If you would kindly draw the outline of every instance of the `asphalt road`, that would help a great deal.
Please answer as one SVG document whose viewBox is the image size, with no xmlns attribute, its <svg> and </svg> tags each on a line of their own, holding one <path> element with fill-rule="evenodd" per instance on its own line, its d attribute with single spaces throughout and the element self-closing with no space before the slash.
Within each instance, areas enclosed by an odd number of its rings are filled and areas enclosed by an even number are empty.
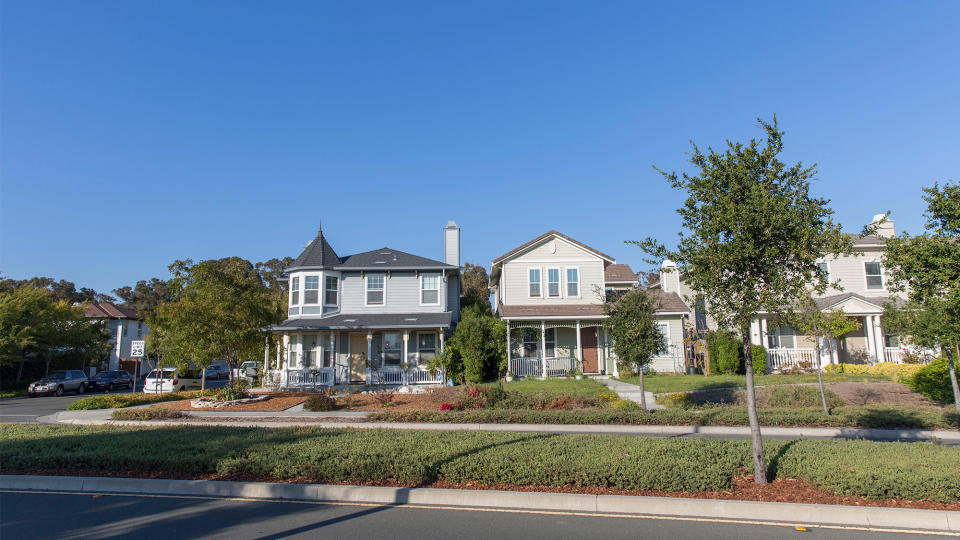
<svg viewBox="0 0 960 540">
<path fill-rule="evenodd" d="M 793 526 L 708 521 L 573 515 L 560 513 L 440 509 L 436 508 L 248 501 L 196 498 L 44 493 L 0 492 L 0 537 L 5 540 L 47 538 L 228 538 L 232 540 L 251 538 L 321 537 L 343 539 L 397 538 L 455 538 L 459 540 L 481 540 L 517 538 L 528 540 L 565 538 L 660 539 L 709 538 L 723 540 L 742 540 L 746 538 L 825 540 L 889 540 L 913 536 L 902 531 L 886 532 L 857 529 L 837 529 L 810 527 L 801 532 Z M 803 516 L 784 516 L 801 520 Z"/>
<path fill-rule="evenodd" d="M 130 393 L 130 390 L 119 390 L 110 392 L 87 392 L 81 395 L 70 393 L 59 397 L 53 396 L 39 396 L 34 398 L 22 397 L 7 398 L 0 400 L 0 423 L 36 423 L 38 418 L 65 410 L 73 402 L 81 398 L 94 395 Z M 207 381 L 208 388 L 216 388 L 228 384 L 228 379 L 217 381 Z M 137 384 L 137 391 L 142 390 L 142 384 Z"/>
</svg>

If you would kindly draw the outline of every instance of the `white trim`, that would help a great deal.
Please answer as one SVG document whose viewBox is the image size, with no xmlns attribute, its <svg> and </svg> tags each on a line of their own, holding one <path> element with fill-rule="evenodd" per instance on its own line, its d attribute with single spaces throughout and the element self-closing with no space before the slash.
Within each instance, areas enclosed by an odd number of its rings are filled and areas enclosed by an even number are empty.
<svg viewBox="0 0 960 540">
<path fill-rule="evenodd" d="M 418 301 L 420 306 L 437 306 L 441 304 L 441 288 L 442 274 L 429 273 L 432 277 L 436 277 L 437 281 L 436 283 L 437 301 L 434 303 L 423 303 L 423 294 L 424 290 L 423 285 L 424 278 L 426 273 L 420 273 L 418 280 L 419 284 L 418 293 Z"/>
<path fill-rule="evenodd" d="M 387 283 L 386 272 L 374 272 L 364 274 L 364 284 L 363 288 L 364 292 L 364 306 L 370 306 L 385 307 L 387 304 Z M 383 301 L 380 303 L 369 303 L 368 288 L 369 279 L 371 275 L 380 276 L 383 278 L 383 287 L 382 285 Z"/>
<path fill-rule="evenodd" d="M 323 285 L 323 301 L 322 305 L 325 307 L 336 307 L 340 305 L 341 281 L 340 276 L 336 275 L 323 275 L 322 279 Z M 331 278 L 336 280 L 337 287 L 336 290 L 336 300 L 334 304 L 328 304 L 326 301 L 326 294 L 327 292 L 326 281 Z"/>
<path fill-rule="evenodd" d="M 526 316 L 504 317 L 500 317 L 505 321 L 548 320 L 570 320 L 574 321 L 579 320 L 590 320 L 608 318 L 608 316 L 604 314 L 598 314 L 600 315 L 580 316 L 573 316 L 569 315 L 561 316 Z"/>
<path fill-rule="evenodd" d="M 588 259 L 542 259 L 544 260 L 536 259 L 524 260 L 518 262 L 525 264 L 560 264 L 583 263 L 593 263 L 597 262 L 595 257 Z"/>
<path fill-rule="evenodd" d="M 542 245 L 552 239 L 561 241 L 591 257 L 597 259 L 609 261 L 612 264 L 616 264 L 615 260 L 601 255 L 597 252 L 592 252 L 585 248 L 573 242 L 566 240 L 555 233 L 544 238 L 539 242 L 530 246 L 519 252 L 503 258 L 492 261 L 492 265 L 499 265 L 526 254 Z"/>
<path fill-rule="evenodd" d="M 581 293 L 582 289 L 581 284 L 581 272 L 579 266 L 563 267 L 563 283 L 565 298 L 581 298 Z M 568 271 L 572 269 L 576 270 L 577 276 L 577 295 L 569 295 L 569 285 L 570 283 L 568 279 L 569 276 Z"/>
<path fill-rule="evenodd" d="M 527 280 L 526 281 L 527 284 L 526 288 L 528 294 L 527 299 L 541 299 L 545 298 L 544 291 L 544 275 L 543 268 L 538 266 L 528 266 L 526 269 Z M 530 288 L 531 283 L 530 278 L 530 270 L 537 270 L 539 273 L 539 295 L 535 296 L 531 295 Z"/>
<path fill-rule="evenodd" d="M 303 278 L 302 299 L 301 306 L 322 306 L 322 300 L 320 296 L 323 273 L 310 273 L 308 274 L 301 274 Z M 306 294 L 307 290 L 306 279 L 316 277 L 317 281 L 317 302 L 313 303 L 308 303 L 306 300 Z"/>
<path fill-rule="evenodd" d="M 562 268 L 557 266 L 550 266 L 546 268 L 547 280 L 546 278 L 547 292 L 545 298 L 564 298 L 562 287 L 563 283 L 562 274 Z M 552 282 L 551 282 L 549 278 L 549 274 L 551 270 L 556 270 L 558 279 L 556 283 L 557 284 L 558 294 L 556 295 L 551 295 L 549 289 Z"/>
<path fill-rule="evenodd" d="M 884 269 L 881 261 L 863 261 L 864 281 L 865 291 L 869 292 L 872 291 L 886 291 L 886 281 L 884 278 Z M 879 275 L 881 282 L 881 286 L 879 289 L 875 288 L 870 288 L 868 281 L 868 275 L 866 269 L 866 264 L 877 264 L 879 267 Z"/>
<path fill-rule="evenodd" d="M 288 307 L 300 306 L 300 300 L 301 298 L 299 294 L 301 292 L 300 283 L 300 274 L 296 275 L 291 275 L 290 278 L 288 296 Z M 297 302 L 293 302 L 293 296 L 295 289 L 298 294 L 298 298 Z M 294 287 L 294 282 L 296 282 L 296 290 Z"/>
</svg>

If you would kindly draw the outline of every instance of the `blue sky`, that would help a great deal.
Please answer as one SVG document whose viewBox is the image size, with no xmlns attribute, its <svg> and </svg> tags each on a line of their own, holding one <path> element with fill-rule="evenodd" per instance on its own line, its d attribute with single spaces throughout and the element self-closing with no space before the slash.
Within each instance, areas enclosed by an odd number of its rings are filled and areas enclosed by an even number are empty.
<svg viewBox="0 0 960 540">
<path fill-rule="evenodd" d="M 960 177 L 960 49 L 956 42 L 959 2 L 689 2 L 416 2 L 44 1 L 5 0 L 0 21 L 0 274 L 17 278 L 47 275 L 105 291 L 146 278 L 167 276 L 166 265 L 178 258 L 206 259 L 237 255 L 254 261 L 299 253 L 320 224 L 340 255 L 388 246 L 440 259 L 442 225 L 450 218 L 462 225 L 462 258 L 482 263 L 553 227 L 642 270 L 642 253 L 622 241 L 652 235 L 670 243 L 675 237 L 682 194 L 672 190 L 651 166 L 684 171 L 691 138 L 703 147 L 760 135 L 753 119 L 776 114 L 786 134 L 784 160 L 819 164 L 813 192 L 831 199 L 839 221 L 854 232 L 878 212 L 890 210 L 899 230 L 921 231 L 921 186 Z"/>
</svg>

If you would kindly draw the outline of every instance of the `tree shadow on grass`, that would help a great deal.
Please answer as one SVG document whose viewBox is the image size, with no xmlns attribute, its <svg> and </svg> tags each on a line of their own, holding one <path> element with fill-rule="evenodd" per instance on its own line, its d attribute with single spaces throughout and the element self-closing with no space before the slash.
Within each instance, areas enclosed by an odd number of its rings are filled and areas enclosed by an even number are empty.
<svg viewBox="0 0 960 540">
<path fill-rule="evenodd" d="M 767 470 L 767 475 L 769 482 L 775 480 L 777 476 L 777 472 L 779 468 L 779 461 L 798 440 L 791 440 L 781 446 L 773 457 L 769 459 Z"/>
</svg>

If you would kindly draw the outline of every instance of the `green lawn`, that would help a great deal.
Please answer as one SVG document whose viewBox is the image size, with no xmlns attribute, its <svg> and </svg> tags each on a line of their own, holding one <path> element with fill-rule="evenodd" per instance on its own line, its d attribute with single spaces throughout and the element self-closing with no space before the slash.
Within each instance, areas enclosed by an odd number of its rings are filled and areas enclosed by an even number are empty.
<svg viewBox="0 0 960 540">
<path fill-rule="evenodd" d="M 519 392 L 525 394 L 533 394 L 544 393 L 550 396 L 560 396 L 564 395 L 578 397 L 594 397 L 608 387 L 597 381 L 587 378 L 581 380 L 554 378 L 543 380 L 532 378 L 526 378 L 503 383 L 505 390 Z"/>
<path fill-rule="evenodd" d="M 655 393 L 677 392 L 726 388 L 742 388 L 746 386 L 746 378 L 742 375 L 681 375 L 658 374 L 645 376 L 645 390 Z M 817 383 L 816 373 L 810 374 L 782 375 L 761 375 L 755 376 L 755 385 L 782 385 L 806 383 Z M 883 375 L 838 373 L 840 374 L 823 374 L 824 383 L 837 382 L 867 382 L 892 381 L 890 377 Z M 622 377 L 618 380 L 633 384 L 639 384 L 639 376 Z"/>
<path fill-rule="evenodd" d="M 417 431 L 298 428 L 269 429 L 221 427 L 136 428 L 80 426 L 9 425 L 0 428 L 1 472 L 55 472 L 81 469 L 85 474 L 159 473 L 182 478 L 201 478 L 214 474 L 226 479 L 421 486 L 440 481 L 478 486 L 514 485 L 684 492 L 730 490 L 733 478 L 752 468 L 749 441 L 688 438 L 669 439 L 608 435 Z M 765 442 L 765 455 L 771 476 L 795 478 L 837 495 L 960 502 L 960 448 L 921 443 L 886 443 L 858 441 L 797 440 Z"/>
</svg>

